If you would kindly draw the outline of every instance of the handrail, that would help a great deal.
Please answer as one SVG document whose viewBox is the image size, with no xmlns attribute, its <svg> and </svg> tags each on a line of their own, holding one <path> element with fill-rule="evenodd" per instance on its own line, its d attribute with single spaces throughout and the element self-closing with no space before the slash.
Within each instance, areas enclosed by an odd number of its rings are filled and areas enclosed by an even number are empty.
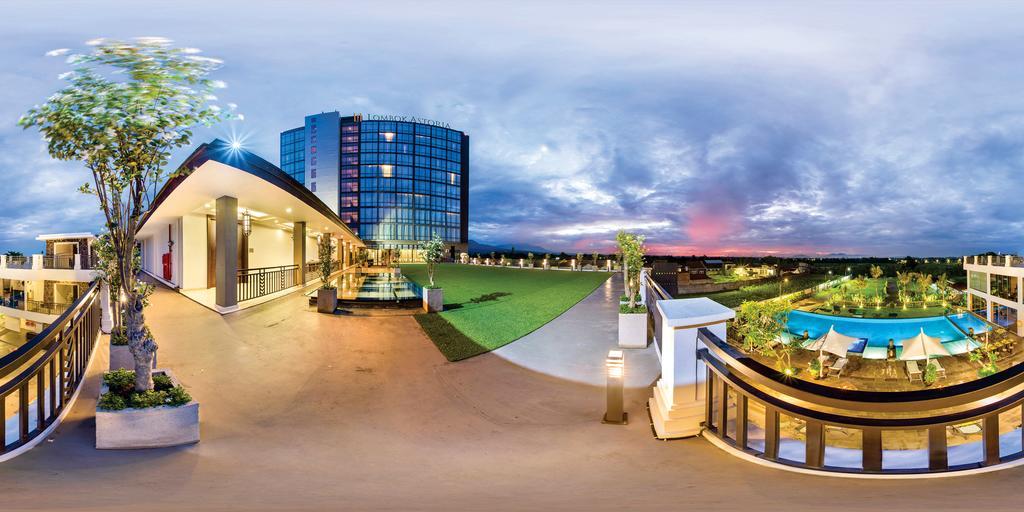
<svg viewBox="0 0 1024 512">
<path fill-rule="evenodd" d="M 0 418 L 6 425 L 6 404 L 11 396 L 17 395 L 16 413 L 18 432 L 16 439 L 9 443 L 6 428 L 0 430 L 0 460 L 9 458 L 39 442 L 59 423 L 73 401 L 84 379 L 100 330 L 100 290 L 98 281 L 94 281 L 88 290 L 67 310 L 28 343 L 0 360 L 0 372 L 6 376 L 19 369 L 17 375 L 0 385 Z M 42 353 L 25 368 L 20 369 L 32 356 Z M 30 401 L 31 391 L 34 391 L 34 400 Z"/>
<path fill-rule="evenodd" d="M 99 281 L 94 281 L 82 296 L 75 300 L 68 309 L 42 331 L 25 344 L 19 347 L 10 353 L 0 358 L 0 379 L 9 374 L 15 369 L 20 367 L 29 359 L 42 349 L 41 345 L 48 336 L 66 321 L 69 316 L 80 310 L 80 306 L 99 293 Z"/>
<path fill-rule="evenodd" d="M 875 391 L 844 389 L 787 377 L 780 372 L 752 358 L 718 337 L 708 329 L 704 328 L 698 330 L 698 337 L 713 355 L 745 377 L 754 381 L 757 385 L 769 388 L 781 395 L 826 407 L 867 412 L 921 411 L 963 406 L 981 399 L 990 399 L 994 396 L 1024 387 L 1024 364 L 1018 365 L 989 376 L 940 388 L 902 391 Z"/>
</svg>

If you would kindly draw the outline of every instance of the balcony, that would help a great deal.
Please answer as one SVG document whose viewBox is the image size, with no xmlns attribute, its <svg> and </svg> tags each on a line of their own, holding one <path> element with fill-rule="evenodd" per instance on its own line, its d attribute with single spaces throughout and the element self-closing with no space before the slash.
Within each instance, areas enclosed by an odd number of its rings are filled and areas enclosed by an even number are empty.
<svg viewBox="0 0 1024 512">
<path fill-rule="evenodd" d="M 1003 267 L 1024 268 L 1024 257 L 1016 255 L 974 255 L 974 256 L 964 256 L 964 264 L 968 264 L 992 266 Z"/>
<path fill-rule="evenodd" d="M 44 255 L 39 254 L 23 256 L 0 255 L 0 269 L 35 270 L 88 270 L 95 269 L 98 265 L 97 259 L 91 255 L 69 254 Z"/>
<path fill-rule="evenodd" d="M 0 295 L 0 306 L 25 311 L 33 312 L 48 315 L 61 315 L 72 303 L 56 302 L 49 302 L 24 299 L 21 295 L 8 294 Z"/>
</svg>

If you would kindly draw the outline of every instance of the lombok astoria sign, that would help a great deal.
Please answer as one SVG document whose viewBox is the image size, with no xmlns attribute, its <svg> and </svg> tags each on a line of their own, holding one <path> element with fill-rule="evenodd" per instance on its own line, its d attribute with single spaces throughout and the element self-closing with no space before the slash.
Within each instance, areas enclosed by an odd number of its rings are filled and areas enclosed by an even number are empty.
<svg viewBox="0 0 1024 512">
<path fill-rule="evenodd" d="M 450 128 L 450 123 L 418 117 L 412 116 L 386 115 L 376 114 L 364 114 L 354 113 L 353 115 L 355 122 L 368 121 L 383 121 L 406 122 L 425 124 L 439 127 Z"/>
</svg>

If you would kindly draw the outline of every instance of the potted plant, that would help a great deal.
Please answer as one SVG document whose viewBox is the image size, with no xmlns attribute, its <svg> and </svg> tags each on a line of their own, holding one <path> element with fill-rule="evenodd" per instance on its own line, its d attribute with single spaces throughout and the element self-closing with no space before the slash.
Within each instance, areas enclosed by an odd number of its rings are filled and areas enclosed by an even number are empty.
<svg viewBox="0 0 1024 512">
<path fill-rule="evenodd" d="M 620 347 L 629 348 L 645 348 L 648 342 L 647 331 L 647 306 L 638 300 L 644 252 L 644 236 L 619 231 L 616 238 L 626 266 L 624 274 L 624 285 L 627 302 L 620 305 L 618 320 L 618 342 Z"/>
<path fill-rule="evenodd" d="M 930 360 L 928 360 L 924 371 L 922 377 L 923 382 L 925 386 L 930 386 L 934 384 L 937 380 L 938 376 L 938 368 L 935 363 Z"/>
<path fill-rule="evenodd" d="M 326 313 L 333 314 L 337 308 L 338 297 L 336 288 L 331 284 L 330 279 L 332 272 L 334 262 L 333 257 L 333 250 L 331 239 L 329 235 L 325 233 L 318 238 L 317 249 L 318 247 L 318 263 L 319 277 L 321 281 L 321 285 L 317 292 L 317 311 L 321 313 Z"/>
<path fill-rule="evenodd" d="M 432 239 L 421 244 L 421 250 L 423 259 L 426 264 L 429 283 L 423 287 L 423 307 L 426 312 L 441 312 L 443 309 L 443 289 L 435 285 L 434 277 L 437 263 L 443 258 L 444 246 L 444 242 L 435 232 Z"/>
<path fill-rule="evenodd" d="M 95 410 L 96 426 L 96 449 L 132 449 L 165 447 L 196 443 L 200 440 L 199 423 L 199 405 L 182 386 L 173 373 L 163 368 L 152 371 L 153 389 L 138 392 L 134 386 L 135 372 L 125 368 L 104 373 L 100 396 Z"/>
</svg>

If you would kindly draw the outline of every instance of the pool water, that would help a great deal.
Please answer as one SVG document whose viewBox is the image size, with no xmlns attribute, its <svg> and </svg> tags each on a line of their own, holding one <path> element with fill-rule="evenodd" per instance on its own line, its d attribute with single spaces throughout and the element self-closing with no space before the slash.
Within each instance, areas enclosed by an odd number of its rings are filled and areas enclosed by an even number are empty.
<svg viewBox="0 0 1024 512">
<path fill-rule="evenodd" d="M 897 356 L 901 352 L 902 340 L 916 336 L 922 328 L 927 335 L 939 338 L 950 353 L 954 355 L 968 351 L 976 347 L 976 342 L 968 340 L 964 333 L 973 327 L 975 334 L 991 330 L 985 322 L 972 315 L 965 313 L 955 315 L 906 319 L 876 319 L 854 318 L 825 315 L 800 311 L 792 311 L 788 317 L 787 329 L 793 336 L 802 336 L 806 330 L 811 342 L 825 334 L 831 326 L 838 332 L 848 336 L 868 339 L 862 357 L 870 359 L 885 359 L 889 339 L 893 339 L 897 348 Z"/>
<path fill-rule="evenodd" d="M 422 299 L 422 291 L 421 287 L 402 275 L 394 276 L 390 273 L 344 273 L 330 283 L 335 286 L 338 291 L 339 300 L 346 301 L 371 302 L 398 301 L 413 301 Z M 311 295 L 316 293 L 315 289 Z"/>
</svg>

